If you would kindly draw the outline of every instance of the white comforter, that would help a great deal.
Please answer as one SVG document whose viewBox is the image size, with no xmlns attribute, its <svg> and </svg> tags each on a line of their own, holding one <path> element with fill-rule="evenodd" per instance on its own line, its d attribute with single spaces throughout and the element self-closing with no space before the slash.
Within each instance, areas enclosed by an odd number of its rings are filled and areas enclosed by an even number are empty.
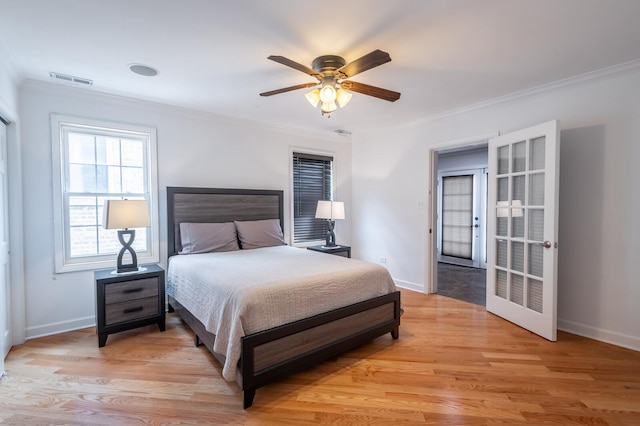
<svg viewBox="0 0 640 426">
<path fill-rule="evenodd" d="M 226 357 L 222 376 L 229 381 L 234 381 L 241 350 L 240 340 L 243 336 L 395 291 L 394 282 L 386 269 L 372 263 L 285 246 L 216 253 L 178 255 L 170 258 L 168 271 L 167 292 L 202 322 L 208 331 L 216 335 L 213 351 Z"/>
</svg>

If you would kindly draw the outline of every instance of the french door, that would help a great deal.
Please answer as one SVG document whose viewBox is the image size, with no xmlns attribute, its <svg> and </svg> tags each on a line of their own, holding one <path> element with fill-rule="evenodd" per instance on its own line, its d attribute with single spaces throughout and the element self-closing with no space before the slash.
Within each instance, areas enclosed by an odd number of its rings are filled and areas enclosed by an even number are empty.
<svg viewBox="0 0 640 426">
<path fill-rule="evenodd" d="M 552 121 L 540 125 L 496 137 L 489 140 L 489 156 L 487 240 L 488 244 L 486 309 L 551 341 L 556 341 L 557 319 L 556 309 L 557 299 L 557 253 L 559 130 L 557 121 Z"/>
<path fill-rule="evenodd" d="M 0 378 L 4 373 L 4 360 L 11 347 L 11 342 L 9 316 L 9 302 L 10 298 L 9 287 L 9 258 L 8 235 L 9 230 L 8 223 L 8 186 L 7 182 L 8 178 L 7 157 L 6 125 L 0 120 Z"/>
</svg>

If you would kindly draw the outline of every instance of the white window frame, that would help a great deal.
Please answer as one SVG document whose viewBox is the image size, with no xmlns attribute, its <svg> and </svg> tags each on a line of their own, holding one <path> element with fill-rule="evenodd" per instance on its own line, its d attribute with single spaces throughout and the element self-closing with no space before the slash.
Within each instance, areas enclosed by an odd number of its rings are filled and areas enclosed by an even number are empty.
<svg viewBox="0 0 640 426">
<path fill-rule="evenodd" d="M 67 142 L 64 137 L 65 129 L 74 128 L 82 128 L 95 129 L 97 133 L 106 134 L 113 133 L 118 135 L 129 134 L 138 139 L 142 138 L 147 140 L 146 165 L 147 190 L 146 195 L 150 213 L 151 225 L 147 230 L 147 235 L 150 240 L 148 252 L 137 252 L 138 263 L 159 263 L 158 181 L 157 164 L 157 150 L 156 129 L 150 127 L 69 116 L 52 114 L 51 121 L 53 176 L 53 207 L 54 229 L 55 259 L 55 272 L 60 273 L 116 267 L 117 254 L 101 255 L 73 258 L 68 255 L 67 247 L 69 243 L 69 218 L 67 217 L 64 200 L 65 194 L 65 179 L 68 162 L 66 146 Z"/>
</svg>

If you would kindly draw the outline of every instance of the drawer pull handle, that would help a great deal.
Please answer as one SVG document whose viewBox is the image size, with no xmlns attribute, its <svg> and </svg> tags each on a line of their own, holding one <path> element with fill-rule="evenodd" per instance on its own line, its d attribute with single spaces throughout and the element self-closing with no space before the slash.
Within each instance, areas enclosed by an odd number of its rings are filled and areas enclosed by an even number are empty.
<svg viewBox="0 0 640 426">
<path fill-rule="evenodd" d="M 134 288 L 130 289 L 127 289 L 123 290 L 123 294 L 128 294 L 140 292 L 144 289 L 142 288 Z"/>
<path fill-rule="evenodd" d="M 142 306 L 140 306 L 138 307 L 125 309 L 123 312 L 124 314 L 128 314 L 141 311 L 144 309 Z"/>
</svg>

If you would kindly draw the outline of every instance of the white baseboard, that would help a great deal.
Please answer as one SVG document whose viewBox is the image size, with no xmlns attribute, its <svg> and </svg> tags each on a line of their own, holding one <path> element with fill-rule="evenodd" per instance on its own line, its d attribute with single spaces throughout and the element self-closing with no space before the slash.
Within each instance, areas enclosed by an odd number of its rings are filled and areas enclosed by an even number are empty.
<svg viewBox="0 0 640 426">
<path fill-rule="evenodd" d="M 87 317 L 72 320 L 48 324 L 32 327 L 27 327 L 26 332 L 26 338 L 27 340 L 71 331 L 94 326 L 96 325 L 96 321 L 95 316 L 91 316 Z"/>
<path fill-rule="evenodd" d="M 633 350 L 640 351 L 640 338 L 589 326 L 571 321 L 558 319 L 558 329 L 570 333 L 607 343 Z M 28 327 L 26 331 L 26 339 L 32 339 L 95 326 L 95 316 L 90 316 L 73 320 L 54 323 L 33 327 Z M 398 287 L 422 293 L 424 293 L 424 286 L 419 284 L 414 283 L 401 280 L 394 280 Z"/>
<path fill-rule="evenodd" d="M 578 323 L 566 320 L 558 319 L 558 329 L 570 333 L 607 343 L 626 348 L 638 351 L 640 351 L 640 338 L 598 328 L 593 327 Z"/>
<path fill-rule="evenodd" d="M 424 287 L 423 285 L 405 281 L 401 280 L 394 279 L 394 281 L 397 287 L 400 287 L 405 289 L 412 290 L 417 292 L 424 293 Z"/>
</svg>

